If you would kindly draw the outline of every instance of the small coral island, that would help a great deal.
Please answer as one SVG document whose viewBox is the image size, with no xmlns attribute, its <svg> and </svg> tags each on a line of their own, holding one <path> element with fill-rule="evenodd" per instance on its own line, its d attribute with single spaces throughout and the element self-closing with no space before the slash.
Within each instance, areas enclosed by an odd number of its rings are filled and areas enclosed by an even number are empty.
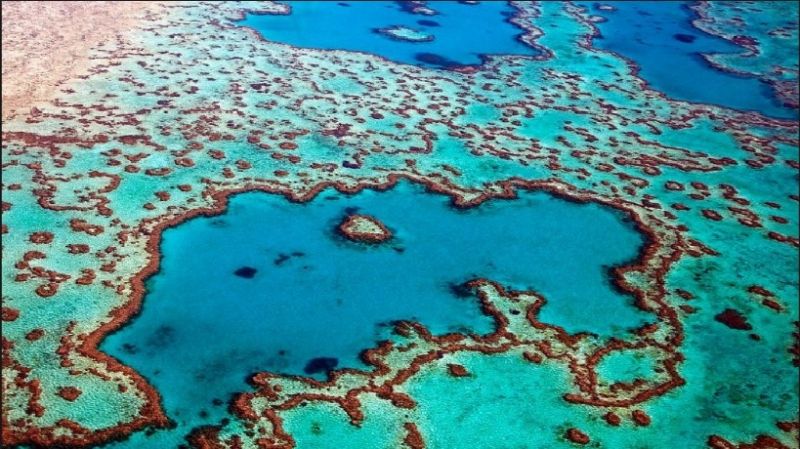
<svg viewBox="0 0 800 449">
<path fill-rule="evenodd" d="M 434 40 L 434 36 L 419 30 L 412 29 L 404 26 L 396 25 L 384 28 L 378 28 L 374 30 L 375 32 L 391 39 L 409 42 L 429 42 Z"/>
<path fill-rule="evenodd" d="M 339 226 L 338 230 L 340 234 L 351 241 L 365 243 L 382 243 L 392 238 L 392 232 L 381 222 L 373 217 L 366 215 L 353 214 L 346 217 Z"/>
</svg>

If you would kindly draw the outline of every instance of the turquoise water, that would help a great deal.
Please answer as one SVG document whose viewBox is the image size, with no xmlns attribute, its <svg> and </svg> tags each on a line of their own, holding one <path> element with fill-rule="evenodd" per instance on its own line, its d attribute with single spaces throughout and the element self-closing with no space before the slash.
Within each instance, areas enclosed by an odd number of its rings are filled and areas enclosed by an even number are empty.
<svg viewBox="0 0 800 449">
<path fill-rule="evenodd" d="M 688 9 L 685 2 L 665 1 L 654 2 L 632 1 L 628 2 L 608 2 L 617 9 L 610 12 L 597 9 L 597 3 L 578 2 L 593 14 L 603 17 L 608 21 L 596 24 L 603 36 L 594 38 L 595 47 L 614 51 L 633 60 L 640 68 L 639 75 L 654 88 L 675 99 L 714 104 L 735 109 L 756 111 L 768 116 L 779 118 L 797 118 L 797 111 L 785 107 L 773 96 L 769 86 L 755 78 L 749 78 L 717 70 L 700 57 L 700 53 L 739 53 L 742 48 L 723 39 L 704 32 L 692 26 L 691 20 L 695 18 L 695 13 Z"/>
<path fill-rule="evenodd" d="M 408 182 L 383 193 L 368 190 L 350 197 L 328 189 L 308 204 L 294 204 L 280 196 L 254 192 L 235 196 L 225 214 L 194 219 L 164 233 L 162 270 L 148 281 L 143 309 L 100 347 L 148 378 L 176 426 L 173 430 L 140 430 L 112 448 L 176 448 L 195 425 L 222 424 L 221 438 L 241 437 L 248 449 L 262 436 L 296 440 L 298 449 L 398 449 L 408 423 L 418 426 L 426 449 L 576 448 L 564 435 L 568 428 L 579 428 L 592 438 L 587 447 L 613 449 L 703 448 L 713 433 L 744 447 L 759 435 L 773 435 L 797 449 L 794 437 L 775 423 L 797 420 L 799 384 L 796 362 L 799 276 L 797 240 L 798 225 L 797 127 L 719 110 L 692 119 L 697 108 L 645 91 L 618 57 L 579 45 L 588 29 L 568 2 L 520 3 L 546 34 L 537 41 L 553 50 L 553 59 L 508 58 L 470 75 L 386 62 L 369 55 L 301 49 L 259 40 L 250 28 L 216 25 L 238 14 L 237 4 L 197 2 L 148 21 L 120 42 L 113 40 L 90 51 L 98 65 L 87 80 L 72 80 L 54 101 L 3 122 L 3 309 L 4 365 L 3 416 L 11 432 L 26 438 L 49 431 L 68 436 L 71 421 L 99 434 L 136 419 L 145 401 L 132 376 L 79 353 L 82 339 L 107 323 L 130 298 L 130 280 L 147 263 L 146 234 L 133 231 L 206 204 L 208 189 L 282 186 L 297 191 L 337 179 L 350 185 L 409 173 L 440 186 L 492 192 L 506 178 L 557 183 L 595 203 L 583 206 L 533 191 L 464 211 Z M 689 14 L 679 3 L 645 6 L 621 4 L 605 26 L 606 41 L 614 41 L 616 26 L 635 27 L 629 54 L 668 95 L 770 112 L 758 80 L 732 77 L 698 62 L 697 51 L 716 51 L 720 42 L 686 27 Z M 316 5 L 324 17 L 302 16 L 306 32 L 323 22 L 333 42 L 354 30 L 349 43 L 408 50 L 409 63 L 441 68 L 478 54 L 455 43 L 420 62 L 415 54 L 427 46 L 389 40 L 371 28 L 402 24 L 434 34 L 439 45 L 453 34 L 476 40 L 468 29 L 450 33 L 448 8 L 475 12 L 506 45 L 518 30 L 503 21 L 504 2 L 474 6 L 435 3 L 439 16 L 412 15 L 395 4 L 383 4 L 393 20 L 331 18 L 333 9 L 368 11 L 376 4 Z M 439 334 L 454 331 L 486 334 L 494 327 L 463 282 L 481 275 L 514 289 L 534 289 L 548 299 L 538 318 L 571 331 L 598 333 L 575 344 L 529 326 L 522 311 L 534 301 L 530 295 L 492 295 L 514 333 L 478 348 L 390 333 L 396 319 L 418 320 Z M 625 216 L 599 205 L 613 199 L 641 217 L 664 241 L 651 263 L 681 254 L 665 273 L 630 273 L 629 280 L 664 308 L 659 325 L 636 337 L 623 331 L 652 319 L 609 285 L 609 268 L 633 259 L 643 240 Z M 233 394 L 254 391 L 245 381 L 256 370 L 324 378 L 330 368 L 365 368 L 358 353 L 389 337 L 397 344 L 385 357 L 389 375 L 346 375 L 324 388 L 287 376 L 275 376 L 249 404 L 259 418 L 234 419 L 226 407 Z M 584 406 L 566 400 L 596 378 L 603 400 L 642 399 L 620 383 L 655 385 L 666 380 L 664 361 L 674 356 L 685 384 L 627 407 Z M 742 31 L 770 44 L 751 72 L 761 77 L 772 65 L 797 66 L 797 59 L 769 29 L 781 22 L 748 12 Z M 378 245 L 354 244 L 334 233 L 339 222 L 350 213 L 370 214 L 386 223 L 396 237 Z M 635 346 L 603 356 L 592 373 L 581 364 L 611 335 Z M 356 426 L 342 408 L 307 393 L 360 400 L 365 419 Z M 714 319 L 728 308 L 740 312 L 752 329 L 734 329 Z M 646 428 L 630 422 L 633 409 L 644 409 L 653 420 Z M 74 218 L 104 227 L 96 236 L 79 231 Z M 746 212 L 759 216 L 761 227 L 748 227 L 736 220 Z M 601 416 L 611 409 L 624 419 L 619 427 L 610 426 Z M 719 255 L 694 257 L 695 244 L 707 245 Z M 386 392 L 395 377 L 394 393 L 407 394 L 415 408 Z M 637 48 L 637 39 L 660 49 L 658 57 Z M 403 379 L 420 357 L 429 359 L 412 378 Z M 58 291 L 47 298 L 39 289 L 58 279 Z M 777 3 L 769 3 L 770 16 L 791 16 Z M 282 429 L 264 412 L 281 409 Z M 423 136 L 432 138 L 431 152 L 419 152 Z M 90 285 L 78 279 L 90 270 L 97 276 Z M 71 401 L 64 387 L 79 388 L 81 395 Z M 88 244 L 88 253 L 73 253 L 73 244 Z M 718 211 L 722 220 L 706 219 L 702 211 Z M 44 230 L 53 234 L 51 243 L 38 243 Z M 308 402 L 286 403 L 301 393 Z"/>
<path fill-rule="evenodd" d="M 403 319 L 419 321 L 438 334 L 454 331 L 488 333 L 494 329 L 493 322 L 480 312 L 476 297 L 456 286 L 482 276 L 516 289 L 535 289 L 549 300 L 540 313 L 541 320 L 560 325 L 572 332 L 589 331 L 608 336 L 643 323 L 649 316 L 635 309 L 631 298 L 620 295 L 608 282 L 608 268 L 635 258 L 643 238 L 618 213 L 599 206 L 574 204 L 542 192 L 522 192 L 518 200 L 493 200 L 468 210 L 453 209 L 447 197 L 425 193 L 420 186 L 404 183 L 387 192 L 366 191 L 350 197 L 328 189 L 308 204 L 294 204 L 279 196 L 256 192 L 232 196 L 227 212 L 222 216 L 194 219 L 163 233 L 161 271 L 150 279 L 141 316 L 105 340 L 101 348 L 143 373 L 163 395 L 165 409 L 179 428 L 149 437 L 138 434 L 122 448 L 182 439 L 192 426 L 224 418 L 226 403 L 233 392 L 246 390 L 245 378 L 257 370 L 306 375 L 309 361 L 318 358 L 336 359 L 338 367 L 366 368 L 358 358 L 359 352 L 390 336 L 390 322 Z M 393 239 L 378 245 L 355 244 L 336 235 L 335 228 L 346 214 L 355 212 L 369 214 L 383 221 L 394 233 Z M 252 278 L 234 274 L 247 266 Z"/>
<path fill-rule="evenodd" d="M 472 5 L 455 2 L 437 2 L 430 4 L 439 13 L 433 16 L 407 13 L 397 2 L 335 2 L 304 1 L 287 3 L 293 8 L 290 16 L 249 14 L 240 24 L 255 29 L 269 40 L 306 48 L 337 49 L 372 53 L 397 62 L 437 68 L 481 64 L 481 55 L 511 54 L 522 55 L 536 55 L 537 51 L 516 39 L 523 31 L 505 20 L 516 11 L 504 2 L 482 2 Z M 401 25 L 433 35 L 433 42 L 411 42 L 394 40 L 374 32 L 375 28 L 385 28 L 394 25 Z"/>
</svg>

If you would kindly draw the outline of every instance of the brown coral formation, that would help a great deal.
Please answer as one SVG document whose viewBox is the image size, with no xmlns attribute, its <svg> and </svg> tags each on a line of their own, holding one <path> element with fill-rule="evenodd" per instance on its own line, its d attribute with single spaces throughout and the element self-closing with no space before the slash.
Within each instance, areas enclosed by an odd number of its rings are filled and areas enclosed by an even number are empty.
<svg viewBox="0 0 800 449">
<path fill-rule="evenodd" d="M 83 392 L 77 387 L 68 386 L 59 388 L 58 393 L 59 396 L 68 401 L 75 401 Z"/>
<path fill-rule="evenodd" d="M 346 217 L 342 223 L 338 226 L 338 231 L 341 235 L 354 242 L 369 243 L 382 243 L 392 238 L 392 232 L 381 222 L 376 218 L 366 215 L 353 214 Z"/>
<path fill-rule="evenodd" d="M 588 444 L 590 440 L 589 436 L 580 430 L 575 428 L 571 428 L 567 430 L 565 437 L 571 442 L 583 445 Z"/>
<path fill-rule="evenodd" d="M 751 330 L 752 326 L 748 322 L 745 316 L 738 311 L 737 310 L 728 308 L 714 316 L 715 320 L 733 329 L 740 330 Z"/>
</svg>

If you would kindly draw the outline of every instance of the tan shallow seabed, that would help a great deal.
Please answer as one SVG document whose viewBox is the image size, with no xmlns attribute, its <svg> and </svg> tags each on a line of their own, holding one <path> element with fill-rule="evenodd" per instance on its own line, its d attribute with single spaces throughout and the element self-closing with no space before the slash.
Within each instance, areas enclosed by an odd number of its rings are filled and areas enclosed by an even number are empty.
<svg viewBox="0 0 800 449">
<path fill-rule="evenodd" d="M 125 31 L 146 17 L 147 13 L 161 6 L 156 2 L 136 1 L 132 2 L 88 1 L 62 2 L 36 1 L 3 1 L 2 9 L 2 118 L 5 119 L 19 112 L 28 112 L 36 103 L 54 99 L 59 86 L 68 80 L 81 75 L 86 75 L 90 66 L 89 50 L 98 43 L 112 39 L 122 39 Z"/>
</svg>

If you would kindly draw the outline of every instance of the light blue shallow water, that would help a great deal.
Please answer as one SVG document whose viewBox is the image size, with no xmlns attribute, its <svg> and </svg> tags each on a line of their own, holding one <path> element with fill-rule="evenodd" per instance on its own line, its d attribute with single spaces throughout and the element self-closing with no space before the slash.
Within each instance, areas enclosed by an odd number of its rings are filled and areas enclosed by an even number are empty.
<svg viewBox="0 0 800 449">
<path fill-rule="evenodd" d="M 606 18 L 606 22 L 596 24 L 603 36 L 594 39 L 595 47 L 614 51 L 634 61 L 640 68 L 639 75 L 654 88 L 675 99 L 714 104 L 735 109 L 756 111 L 768 116 L 779 118 L 796 118 L 798 114 L 796 110 L 784 107 L 775 99 L 769 86 L 755 78 L 749 78 L 718 70 L 711 66 L 701 57 L 699 53 L 742 53 L 742 48 L 716 36 L 708 34 L 692 26 L 691 22 L 696 14 L 687 8 L 688 2 L 666 1 L 628 1 L 622 2 L 604 2 L 615 7 L 616 11 L 609 12 L 597 9 L 598 2 L 578 2 L 593 14 Z M 683 42 L 674 36 L 679 35 L 689 36 L 690 42 Z"/>
<path fill-rule="evenodd" d="M 608 281 L 608 267 L 634 259 L 643 239 L 620 214 L 599 206 L 574 204 L 542 192 L 522 192 L 518 200 L 493 200 L 466 211 L 453 208 L 446 196 L 427 194 L 418 186 L 404 182 L 388 192 L 365 191 L 350 197 L 328 189 L 310 203 L 295 204 L 278 195 L 250 193 L 233 196 L 225 215 L 194 219 L 163 233 L 161 271 L 150 279 L 141 315 L 102 343 L 100 347 L 147 377 L 162 394 L 165 410 L 179 428 L 147 437 L 140 433 L 115 447 L 161 447 L 179 440 L 195 425 L 212 423 L 224 417 L 226 404 L 232 392 L 246 391 L 245 378 L 259 369 L 300 375 L 309 360 L 319 357 L 338 358 L 339 367 L 365 367 L 357 357 L 360 351 L 388 337 L 392 320 L 407 319 L 420 321 L 436 333 L 455 331 L 485 333 L 493 331 L 493 322 L 480 312 L 476 297 L 456 294 L 450 287 L 481 276 L 516 289 L 535 289 L 549 300 L 540 313 L 541 320 L 563 326 L 569 331 L 591 331 L 608 336 L 641 324 L 650 316 L 634 308 L 631 298 L 618 294 Z M 355 244 L 336 235 L 335 228 L 346 214 L 357 211 L 381 219 L 395 234 L 392 240 L 376 245 Z M 246 266 L 257 270 L 251 279 L 236 276 L 233 272 Z"/>
<path fill-rule="evenodd" d="M 481 65 L 480 55 L 503 54 L 535 55 L 538 51 L 515 39 L 523 31 L 505 20 L 517 10 L 503 2 L 484 2 L 474 5 L 469 5 L 451 1 L 430 3 L 439 14 L 432 16 L 407 13 L 397 2 L 362 1 L 340 2 L 303 1 L 299 2 L 287 2 L 292 8 L 291 16 L 250 14 L 238 24 L 257 29 L 266 39 L 307 48 L 338 49 L 374 53 L 396 62 L 439 68 L 451 65 Z M 375 28 L 385 28 L 393 25 L 401 25 L 433 35 L 435 40 L 428 42 L 411 42 L 394 40 L 374 32 Z M 418 60 L 418 53 L 428 53 L 442 57 L 441 61 Z M 425 25 L 426 21 L 434 21 L 438 26 Z"/>
</svg>

